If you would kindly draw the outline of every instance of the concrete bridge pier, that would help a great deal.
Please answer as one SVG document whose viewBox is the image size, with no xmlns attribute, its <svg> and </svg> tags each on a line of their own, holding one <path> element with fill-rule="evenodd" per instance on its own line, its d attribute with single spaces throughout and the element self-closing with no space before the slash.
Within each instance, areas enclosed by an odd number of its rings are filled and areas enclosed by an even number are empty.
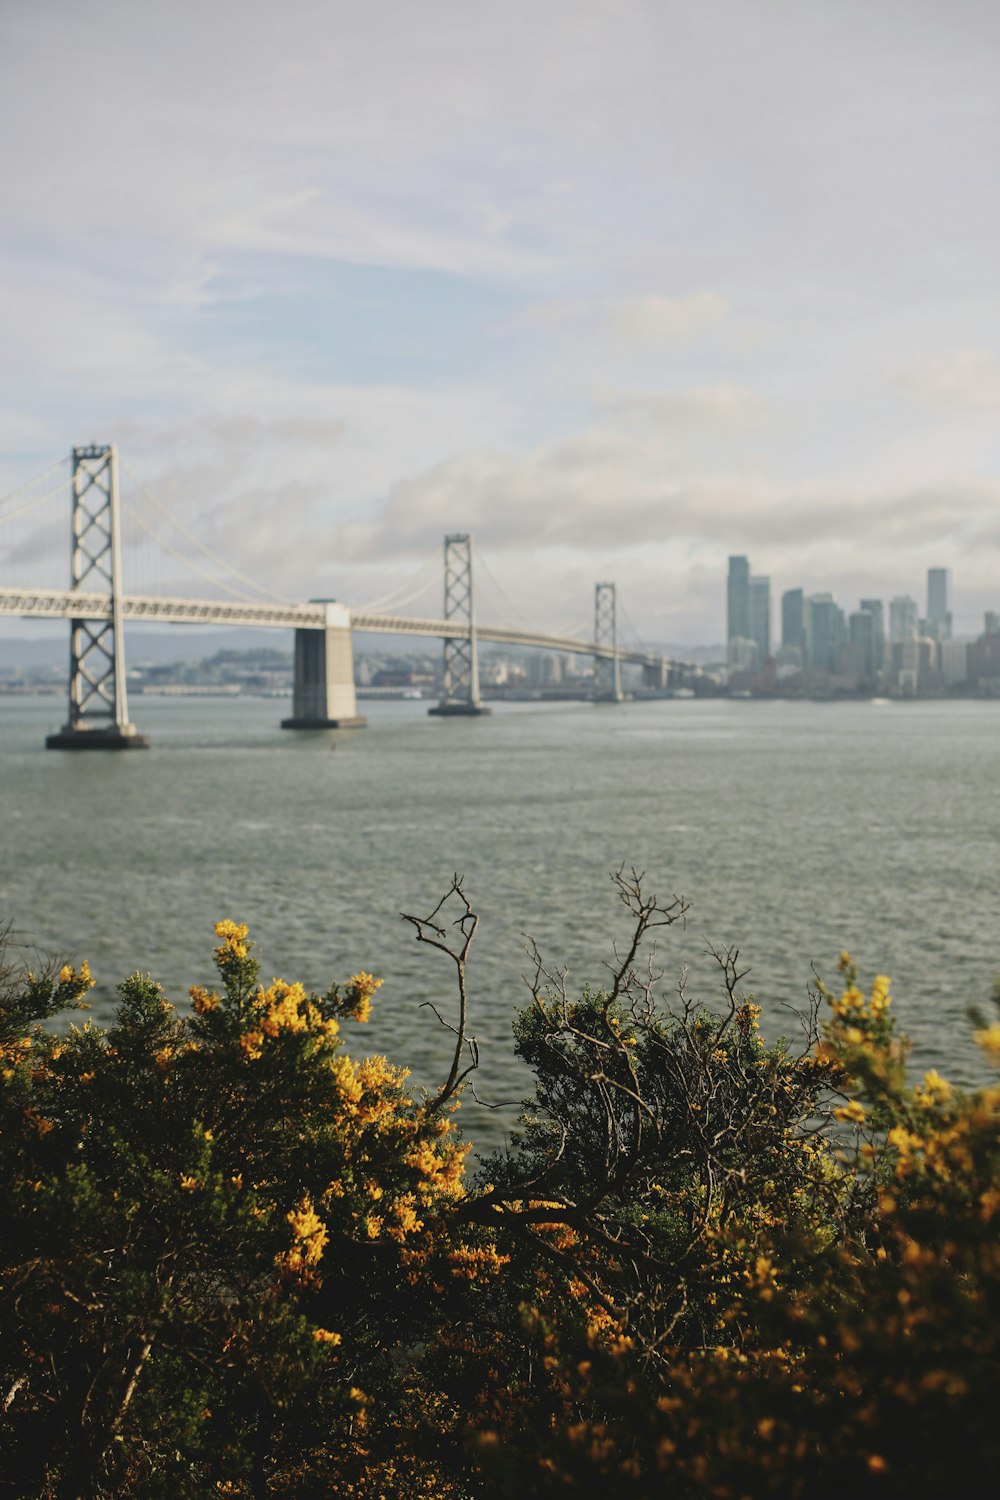
<svg viewBox="0 0 1000 1500">
<path fill-rule="evenodd" d="M 328 729 L 365 727 L 367 719 L 358 715 L 354 677 L 352 627 L 349 607 L 332 602 L 325 602 L 325 628 L 295 628 L 293 715 L 281 721 L 281 727 L 287 729 Z"/>
<path fill-rule="evenodd" d="M 661 657 L 658 661 L 645 663 L 642 667 L 642 684 L 645 689 L 656 692 L 664 692 L 670 687 L 670 664 L 669 659 Z"/>
</svg>

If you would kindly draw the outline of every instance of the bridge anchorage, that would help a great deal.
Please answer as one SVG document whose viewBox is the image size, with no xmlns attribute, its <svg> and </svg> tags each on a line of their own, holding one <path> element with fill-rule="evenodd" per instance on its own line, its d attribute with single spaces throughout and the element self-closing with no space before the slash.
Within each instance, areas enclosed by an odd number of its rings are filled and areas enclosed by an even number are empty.
<svg viewBox="0 0 1000 1500">
<path fill-rule="evenodd" d="M 443 637 L 443 688 L 441 702 L 428 710 L 429 714 L 441 716 L 480 716 L 492 711 L 481 702 L 478 669 L 478 644 L 475 620 L 472 557 L 472 537 L 468 534 L 452 534 L 444 538 L 444 619 L 461 627 L 462 634 Z"/>
<path fill-rule="evenodd" d="M 63 729 L 46 737 L 47 749 L 123 749 L 148 748 L 148 737 L 138 733 L 128 716 L 122 625 L 121 540 L 117 450 L 114 445 L 73 448 L 72 458 L 72 522 L 71 595 L 98 592 L 108 595 L 108 614 L 91 617 L 82 598 L 79 611 L 70 617 L 69 718 Z"/>
</svg>

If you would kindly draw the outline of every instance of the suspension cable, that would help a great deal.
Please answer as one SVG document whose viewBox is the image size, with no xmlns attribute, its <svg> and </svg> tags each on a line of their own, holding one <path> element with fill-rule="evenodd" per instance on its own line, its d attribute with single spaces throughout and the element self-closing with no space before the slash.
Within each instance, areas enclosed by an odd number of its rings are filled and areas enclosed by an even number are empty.
<svg viewBox="0 0 1000 1500">
<path fill-rule="evenodd" d="M 160 546 L 177 559 L 189 570 L 215 587 L 221 589 L 242 603 L 254 603 L 253 599 L 242 593 L 225 581 L 213 576 L 183 554 L 168 541 L 144 518 L 138 512 L 134 512 L 131 518 L 132 522 L 138 525 Z"/>
<path fill-rule="evenodd" d="M 26 513 L 49 499 L 54 495 L 65 489 L 68 482 L 64 476 L 57 484 L 13 510 L 0 514 L 0 524 L 4 523 Z M 21 491 L 13 493 L 22 493 L 25 487 Z M 13 497 L 8 495 L 8 499 Z"/>
<path fill-rule="evenodd" d="M 26 482 L 4 496 L 0 498 L 0 508 L 32 488 L 58 469 L 68 464 L 70 460 L 65 457 L 56 461 L 32 479 Z M 51 489 L 47 494 L 54 493 Z M 7 519 L 6 515 L 2 519 Z"/>
<path fill-rule="evenodd" d="M 190 542 L 210 561 L 220 566 L 255 593 L 284 604 L 295 602 L 286 597 L 257 583 L 242 573 L 230 563 L 206 546 L 161 502 L 155 497 L 129 467 L 120 461 L 122 467 L 145 498 L 150 503 Z M 194 565 L 178 553 L 174 553 L 194 571 Z M 219 585 L 233 592 L 227 585 Z"/>
<path fill-rule="evenodd" d="M 442 580 L 444 573 L 444 565 L 440 562 L 433 565 L 429 559 L 421 571 L 402 582 L 397 588 L 381 598 L 359 607 L 358 612 L 376 613 L 384 611 L 391 606 L 397 608 L 422 594 Z M 434 570 L 425 581 L 417 582 L 429 566 Z"/>
<path fill-rule="evenodd" d="M 473 546 L 477 563 L 481 565 L 488 578 L 499 595 L 504 605 L 511 611 L 515 620 L 522 625 L 526 623 L 525 611 L 515 603 L 494 574 L 484 554 L 473 539 Z"/>
</svg>

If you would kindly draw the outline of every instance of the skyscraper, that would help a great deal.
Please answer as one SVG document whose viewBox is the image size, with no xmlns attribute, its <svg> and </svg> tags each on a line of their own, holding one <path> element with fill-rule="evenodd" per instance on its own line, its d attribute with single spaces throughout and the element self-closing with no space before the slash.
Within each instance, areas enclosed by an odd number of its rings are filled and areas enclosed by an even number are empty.
<svg viewBox="0 0 1000 1500">
<path fill-rule="evenodd" d="M 804 593 L 801 587 L 783 592 L 782 598 L 782 645 L 800 650 L 801 660 L 805 662 L 805 608 Z"/>
<path fill-rule="evenodd" d="M 849 637 L 855 669 L 862 683 L 870 686 L 875 683 L 877 673 L 881 665 L 876 656 L 876 619 L 869 610 L 862 608 L 849 616 Z"/>
<path fill-rule="evenodd" d="M 829 672 L 836 671 L 839 650 L 848 637 L 845 616 L 831 593 L 820 593 L 808 597 L 806 604 L 806 629 L 808 660 L 810 665 L 819 670 Z"/>
<path fill-rule="evenodd" d="M 916 639 L 918 634 L 918 604 L 908 596 L 898 596 L 890 601 L 889 611 L 890 639 L 891 643 L 897 643 L 910 639 Z"/>
<path fill-rule="evenodd" d="M 930 635 L 939 642 L 951 637 L 951 615 L 949 609 L 950 575 L 947 568 L 930 568 L 927 574 L 927 622 Z"/>
<path fill-rule="evenodd" d="M 885 630 L 883 601 L 877 599 L 861 599 L 860 604 L 860 609 L 872 615 L 874 620 L 873 634 L 874 646 L 874 668 L 876 675 L 885 668 Z"/>
<path fill-rule="evenodd" d="M 771 627 L 770 578 L 765 576 L 756 576 L 749 579 L 750 633 L 750 637 L 756 642 L 761 665 L 771 656 Z"/>
<path fill-rule="evenodd" d="M 752 639 L 750 612 L 750 571 L 748 558 L 744 556 L 730 556 L 727 589 L 727 641 L 735 638 Z"/>
</svg>

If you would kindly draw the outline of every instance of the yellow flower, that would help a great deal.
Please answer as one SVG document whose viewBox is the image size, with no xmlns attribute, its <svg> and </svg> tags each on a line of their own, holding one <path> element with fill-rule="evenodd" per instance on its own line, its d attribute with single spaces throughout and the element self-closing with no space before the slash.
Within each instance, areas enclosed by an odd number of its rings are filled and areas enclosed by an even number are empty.
<svg viewBox="0 0 1000 1500">
<path fill-rule="evenodd" d="M 95 983 L 90 971 L 88 962 L 84 959 L 78 971 L 69 964 L 63 964 L 58 973 L 58 983 L 62 986 L 75 986 L 80 993 L 93 987 Z"/>
<path fill-rule="evenodd" d="M 951 1084 L 939 1074 L 936 1070 L 932 1069 L 925 1074 L 923 1082 L 915 1091 L 918 1102 L 924 1107 L 930 1108 L 944 1103 L 950 1096 L 952 1092 Z"/>
<path fill-rule="evenodd" d="M 331 1346 L 337 1346 L 342 1342 L 342 1338 L 341 1334 L 327 1330 L 323 1328 L 315 1328 L 313 1336 L 316 1341 Z"/>
<path fill-rule="evenodd" d="M 264 1038 L 263 1031 L 252 1031 L 243 1035 L 240 1039 L 241 1048 L 248 1060 L 253 1061 L 261 1058 Z"/>
<path fill-rule="evenodd" d="M 208 1014 L 219 1005 L 219 996 L 214 992 L 210 992 L 201 986 L 191 986 L 188 993 L 195 1011 L 198 1015 Z"/>
<path fill-rule="evenodd" d="M 291 1227 L 295 1243 L 292 1249 L 279 1258 L 292 1271 L 302 1271 L 315 1267 L 321 1259 L 329 1236 L 326 1227 L 315 1211 L 310 1197 L 306 1193 L 297 1208 L 286 1213 L 286 1220 Z"/>
<path fill-rule="evenodd" d="M 851 1100 L 848 1104 L 835 1108 L 832 1113 L 837 1120 L 848 1122 L 863 1123 L 866 1117 L 864 1108 L 858 1100 Z"/>
<path fill-rule="evenodd" d="M 987 1054 L 994 1063 L 1000 1064 L 1000 1023 L 974 1032 L 974 1039 L 977 1043 Z"/>
<path fill-rule="evenodd" d="M 371 996 L 382 986 L 382 979 L 376 979 L 372 974 L 365 971 L 360 971 L 347 982 L 354 1002 L 348 1007 L 348 1013 L 361 1024 L 368 1021 L 371 1011 Z"/>
<path fill-rule="evenodd" d="M 248 951 L 246 941 L 249 930 L 247 924 L 238 924 L 227 918 L 215 924 L 214 933 L 223 941 L 216 951 L 220 958 L 231 956 L 239 959 L 246 958 Z"/>
</svg>

